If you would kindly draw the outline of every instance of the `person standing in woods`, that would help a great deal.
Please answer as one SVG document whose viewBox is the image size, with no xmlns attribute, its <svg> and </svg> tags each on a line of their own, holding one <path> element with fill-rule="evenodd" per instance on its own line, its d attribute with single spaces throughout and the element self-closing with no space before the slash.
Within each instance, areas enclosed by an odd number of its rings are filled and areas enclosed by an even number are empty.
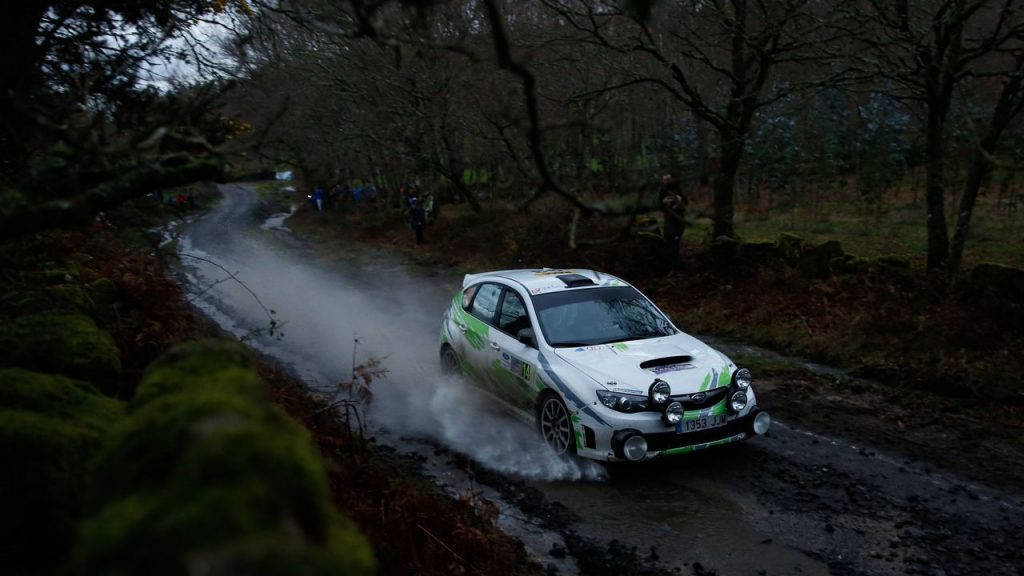
<svg viewBox="0 0 1024 576">
<path fill-rule="evenodd" d="M 423 231 L 426 221 L 424 209 L 417 195 L 412 195 L 409 200 L 410 224 L 415 233 L 416 243 L 418 245 L 423 243 L 424 239 Z"/>
<path fill-rule="evenodd" d="M 666 263 L 670 272 L 679 267 L 679 251 L 681 239 L 685 226 L 685 212 L 688 203 L 686 197 L 681 194 L 679 182 L 670 174 L 666 174 L 661 177 L 660 196 L 660 206 L 664 216 L 663 231 L 664 254 Z"/>
</svg>

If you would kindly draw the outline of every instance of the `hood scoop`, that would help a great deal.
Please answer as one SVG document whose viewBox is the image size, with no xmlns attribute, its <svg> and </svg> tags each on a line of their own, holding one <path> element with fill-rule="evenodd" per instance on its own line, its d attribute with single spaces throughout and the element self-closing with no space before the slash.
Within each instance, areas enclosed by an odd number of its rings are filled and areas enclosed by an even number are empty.
<svg viewBox="0 0 1024 576">
<path fill-rule="evenodd" d="M 656 374 L 660 374 L 668 372 L 680 371 L 695 368 L 692 362 L 693 358 L 688 355 L 680 355 L 676 356 L 670 356 L 648 360 L 641 363 L 640 368 L 647 370 Z"/>
</svg>

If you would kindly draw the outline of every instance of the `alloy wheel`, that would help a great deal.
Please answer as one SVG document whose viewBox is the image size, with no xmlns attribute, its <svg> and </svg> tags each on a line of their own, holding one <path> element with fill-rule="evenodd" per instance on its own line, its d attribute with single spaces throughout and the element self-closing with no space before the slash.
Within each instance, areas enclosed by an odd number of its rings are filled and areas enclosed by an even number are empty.
<svg viewBox="0 0 1024 576">
<path fill-rule="evenodd" d="M 546 443 L 558 454 L 563 454 L 570 451 L 573 446 L 573 430 L 569 414 L 564 404 L 560 399 L 553 397 L 547 397 L 541 406 L 539 414 L 539 425 L 542 436 Z"/>
</svg>

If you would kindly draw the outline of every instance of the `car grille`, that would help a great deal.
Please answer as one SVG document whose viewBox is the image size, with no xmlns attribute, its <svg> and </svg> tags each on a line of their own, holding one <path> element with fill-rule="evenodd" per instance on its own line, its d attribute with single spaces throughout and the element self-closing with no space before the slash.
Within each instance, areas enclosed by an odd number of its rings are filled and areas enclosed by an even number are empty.
<svg viewBox="0 0 1024 576">
<path fill-rule="evenodd" d="M 647 441 L 649 451 L 659 451 L 686 446 L 701 444 L 729 437 L 745 431 L 748 419 L 735 419 L 723 426 L 707 430 L 680 434 L 674 432 L 647 434 L 643 435 Z"/>
<path fill-rule="evenodd" d="M 723 386 L 706 392 L 672 396 L 672 400 L 681 402 L 685 411 L 687 411 L 703 409 L 714 405 L 721 401 L 728 393 L 729 386 Z M 692 397 L 698 394 L 705 394 L 705 398 L 699 401 L 692 400 Z"/>
</svg>

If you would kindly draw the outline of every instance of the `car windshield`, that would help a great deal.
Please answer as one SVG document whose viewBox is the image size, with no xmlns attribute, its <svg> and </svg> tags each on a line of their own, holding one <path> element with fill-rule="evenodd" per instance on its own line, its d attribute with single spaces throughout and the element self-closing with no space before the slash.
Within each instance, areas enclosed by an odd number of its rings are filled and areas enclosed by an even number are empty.
<svg viewBox="0 0 1024 576">
<path fill-rule="evenodd" d="M 545 339 L 551 346 L 558 347 L 594 345 L 672 335 L 677 332 L 671 325 L 667 318 L 634 288 L 627 286 L 618 286 L 566 291 L 532 296 L 532 301 Z"/>
</svg>

